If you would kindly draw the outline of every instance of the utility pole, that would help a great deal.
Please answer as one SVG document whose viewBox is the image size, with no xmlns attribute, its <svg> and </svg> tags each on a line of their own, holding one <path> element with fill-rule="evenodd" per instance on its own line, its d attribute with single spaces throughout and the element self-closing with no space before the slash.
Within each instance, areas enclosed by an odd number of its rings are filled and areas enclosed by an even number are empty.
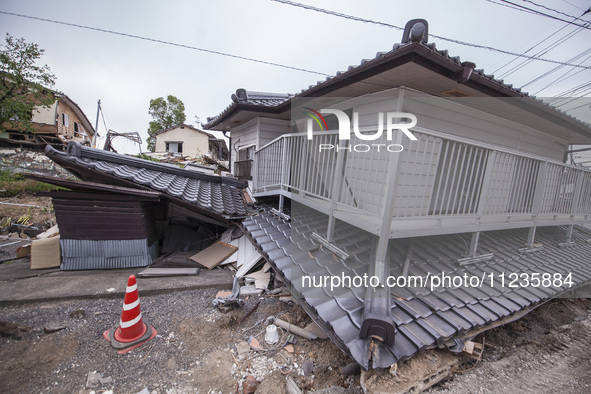
<svg viewBox="0 0 591 394">
<path fill-rule="evenodd" d="M 101 109 L 101 102 L 99 98 L 97 108 L 96 122 L 95 127 L 95 132 L 92 143 L 92 147 L 95 148 L 96 148 L 98 135 L 98 127 L 99 117 L 99 113 Z"/>
</svg>

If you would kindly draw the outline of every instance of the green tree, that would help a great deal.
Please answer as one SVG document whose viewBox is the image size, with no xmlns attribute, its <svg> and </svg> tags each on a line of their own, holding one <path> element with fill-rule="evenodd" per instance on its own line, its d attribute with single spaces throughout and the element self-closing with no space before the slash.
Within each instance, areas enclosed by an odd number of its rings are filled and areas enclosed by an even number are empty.
<svg viewBox="0 0 591 394">
<path fill-rule="evenodd" d="M 33 132 L 33 127 L 30 122 L 35 106 L 50 107 L 55 101 L 54 93 L 49 88 L 55 84 L 55 78 L 47 65 L 41 66 L 36 65 L 36 61 L 42 56 L 44 50 L 39 48 L 36 43 L 27 43 L 24 38 L 16 39 L 7 33 L 4 46 L 0 46 L 0 132 L 8 128 L 22 131 Z"/>
<path fill-rule="evenodd" d="M 153 121 L 149 123 L 148 133 L 149 135 L 148 142 L 148 150 L 154 153 L 155 147 L 155 141 L 154 134 L 159 131 L 178 124 L 184 123 L 186 119 L 184 102 L 174 96 L 169 95 L 166 100 L 162 97 L 150 100 L 149 113 L 152 117 Z"/>
</svg>

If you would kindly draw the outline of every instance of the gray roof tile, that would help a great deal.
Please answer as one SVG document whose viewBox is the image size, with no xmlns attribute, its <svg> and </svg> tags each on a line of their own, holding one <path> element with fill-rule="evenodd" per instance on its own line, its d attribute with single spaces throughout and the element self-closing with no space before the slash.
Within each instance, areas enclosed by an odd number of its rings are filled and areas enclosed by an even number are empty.
<svg viewBox="0 0 591 394">
<path fill-rule="evenodd" d="M 368 339 L 359 338 L 366 289 L 359 287 L 331 289 L 321 288 L 301 288 L 301 276 L 311 273 L 317 278 L 326 275 L 354 274 L 361 276 L 368 272 L 373 236 L 338 221 L 335 236 L 336 246 L 352 253 L 347 260 L 339 259 L 323 247 L 318 247 L 311 237 L 312 232 L 322 233 L 326 229 L 327 217 L 317 212 L 298 207 L 297 213 L 291 210 L 291 224 L 265 210 L 244 220 L 243 226 L 265 252 L 269 260 L 292 285 L 294 296 L 331 336 L 335 343 L 365 368 L 370 367 L 368 357 Z M 395 343 L 391 346 L 380 343 L 372 365 L 385 367 L 409 357 L 448 338 L 460 337 L 466 333 L 486 326 L 525 308 L 530 308 L 565 291 L 567 289 L 501 288 L 485 285 L 478 289 L 438 289 L 430 294 L 427 289 L 392 288 L 391 317 L 396 326 Z M 483 233 L 483 250 L 495 250 L 493 260 L 467 266 L 460 266 L 454 261 L 466 255 L 466 239 L 456 235 L 415 238 L 412 258 L 409 272 L 418 275 L 441 272 L 480 276 L 489 272 L 497 276 L 504 272 L 574 272 L 573 279 L 580 284 L 591 281 L 591 270 L 588 266 L 588 256 L 591 251 L 591 245 L 585 242 L 591 235 L 575 229 L 573 236 L 576 247 L 561 249 L 556 247 L 564 235 L 564 228 L 540 228 L 540 241 L 545 244 L 544 250 L 522 255 L 518 252 L 527 236 L 527 229 L 515 229 Z M 392 240 L 389 249 L 390 275 L 400 275 L 409 241 Z"/>
<path fill-rule="evenodd" d="M 72 142 L 68 146 L 68 152 L 60 152 L 49 146 L 46 149 L 46 155 L 84 180 L 88 180 L 111 184 L 115 182 L 114 178 L 120 180 L 123 186 L 134 186 L 146 187 L 161 192 L 165 195 L 173 197 L 215 214 L 229 217 L 240 216 L 245 216 L 254 212 L 254 207 L 246 203 L 241 190 L 247 186 L 242 182 L 181 169 L 173 165 L 155 163 L 150 161 L 81 146 Z"/>
</svg>

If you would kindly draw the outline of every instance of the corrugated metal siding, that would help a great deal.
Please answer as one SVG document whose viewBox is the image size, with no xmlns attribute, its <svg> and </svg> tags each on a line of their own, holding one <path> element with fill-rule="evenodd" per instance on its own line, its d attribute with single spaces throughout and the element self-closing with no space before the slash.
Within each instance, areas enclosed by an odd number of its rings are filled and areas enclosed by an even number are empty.
<svg viewBox="0 0 591 394">
<path fill-rule="evenodd" d="M 144 267 L 152 263 L 152 259 L 156 257 L 158 244 L 155 243 L 149 246 L 147 239 L 129 240 L 84 240 L 62 239 L 60 241 L 62 257 L 61 270 L 68 270 L 109 269 L 120 268 L 127 268 Z"/>
</svg>

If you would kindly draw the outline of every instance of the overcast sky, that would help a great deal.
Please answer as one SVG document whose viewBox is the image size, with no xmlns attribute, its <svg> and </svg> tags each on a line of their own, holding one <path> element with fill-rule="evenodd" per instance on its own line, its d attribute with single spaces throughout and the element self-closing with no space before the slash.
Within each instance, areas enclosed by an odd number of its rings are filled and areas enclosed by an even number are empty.
<svg viewBox="0 0 591 394">
<path fill-rule="evenodd" d="M 107 128 L 120 132 L 138 131 L 146 140 L 149 120 L 148 109 L 150 99 L 173 95 L 185 102 L 187 122 L 194 124 L 196 115 L 205 123 L 207 117 L 217 115 L 231 103 L 230 95 L 240 88 L 257 91 L 295 93 L 326 78 L 320 75 L 150 41 L 0 13 L 0 31 L 36 43 L 46 51 L 40 62 L 49 66 L 57 78 L 56 88 L 78 103 L 94 126 L 98 99 L 102 102 Z M 0 0 L 0 11 L 70 23 L 236 55 L 332 75 L 382 51 L 388 51 L 401 40 L 402 32 L 392 28 L 345 19 L 268 0 L 170 1 L 153 0 L 131 1 Z M 327 0 L 319 1 L 301 0 L 304 4 L 402 27 L 409 19 L 422 18 L 429 22 L 429 33 L 456 40 L 522 53 L 540 42 L 545 42 L 527 54 L 533 54 L 567 34 L 579 31 L 542 56 L 564 62 L 580 56 L 571 62 L 591 66 L 591 31 L 543 16 L 518 11 L 492 2 L 510 5 L 500 0 L 345 1 Z M 502 53 L 453 43 L 430 37 L 429 41 L 466 61 L 471 61 L 490 74 L 500 75 L 511 67 L 496 70 L 515 58 Z M 534 94 L 571 69 L 570 77 L 537 93 L 538 97 L 553 96 L 591 80 L 591 69 L 563 68 L 523 89 Z M 505 82 L 520 87 L 558 65 L 535 61 L 504 78 Z M 590 0 L 535 0 L 536 3 L 579 18 L 591 5 Z M 591 12 L 578 20 L 535 6 L 531 1 L 510 0 L 514 3 L 580 24 L 591 19 Z M 575 115 L 585 118 L 590 109 L 586 106 L 577 110 Z M 104 136 L 106 128 L 100 120 L 99 133 Z"/>
</svg>

